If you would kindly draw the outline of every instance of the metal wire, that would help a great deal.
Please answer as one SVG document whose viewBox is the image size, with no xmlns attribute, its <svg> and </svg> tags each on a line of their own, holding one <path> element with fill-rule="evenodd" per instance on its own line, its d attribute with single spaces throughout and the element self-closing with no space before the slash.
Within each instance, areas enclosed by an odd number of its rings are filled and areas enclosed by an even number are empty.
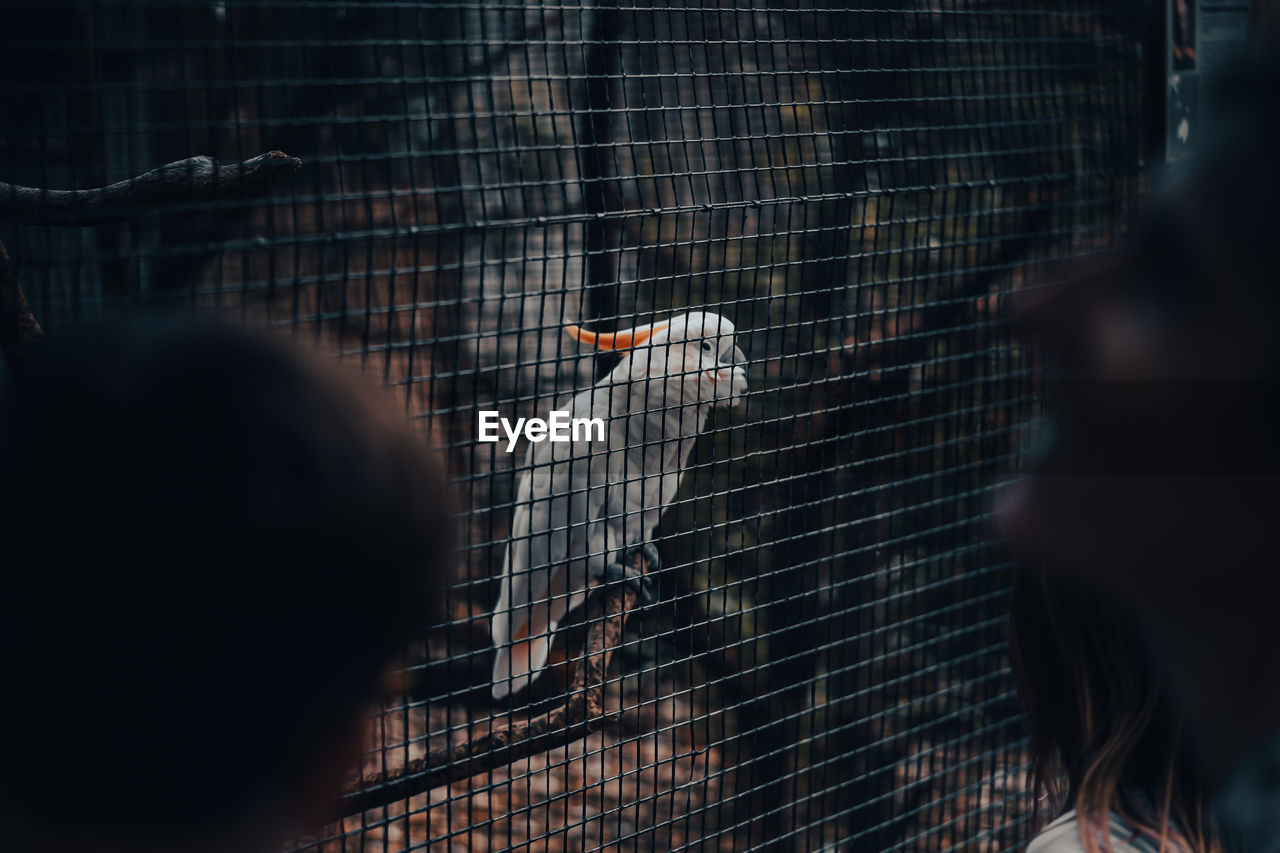
<svg viewBox="0 0 1280 853">
<path fill-rule="evenodd" d="M 1010 10 L 970 0 L 861 5 L 837 0 L 484 2 L 105 0 L 11 4 L 0 32 L 0 181 L 55 188 L 96 186 L 199 153 L 237 161 L 276 147 L 303 158 L 304 168 L 266 199 L 172 204 L 162 214 L 94 228 L 0 227 L 41 320 L 50 326 L 158 303 L 243 317 L 355 362 L 394 390 L 409 415 L 446 451 L 464 511 L 464 543 L 445 621 L 408 652 L 413 685 L 376 715 L 363 770 L 388 772 L 507 710 L 489 698 L 489 624 L 525 453 L 475 441 L 477 409 L 534 417 L 600 377 L 611 361 L 585 355 L 561 333 L 568 322 L 607 330 L 700 307 L 737 323 L 753 376 L 745 413 L 717 413 L 693 450 L 678 497 L 661 520 L 659 602 L 631 620 L 605 692 L 621 717 L 584 740 L 346 819 L 298 850 L 1007 850 L 1025 841 L 1029 819 L 1020 713 L 1008 676 L 1004 642 L 1005 568 L 989 529 L 989 501 L 999 480 L 1015 467 L 1031 398 L 1029 358 L 1008 337 L 1008 298 L 1058 261 L 1101 251 L 1135 216 L 1141 183 L 1140 4 L 1041 2 Z M 587 626 L 572 620 L 558 632 L 558 659 L 579 651 Z M 559 665 L 543 676 L 534 708 L 553 703 L 567 676 Z"/>
</svg>

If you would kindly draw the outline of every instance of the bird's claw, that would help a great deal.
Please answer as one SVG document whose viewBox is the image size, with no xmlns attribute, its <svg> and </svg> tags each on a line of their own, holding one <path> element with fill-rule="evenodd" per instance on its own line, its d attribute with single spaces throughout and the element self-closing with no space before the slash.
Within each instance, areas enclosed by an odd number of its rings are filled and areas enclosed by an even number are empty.
<svg viewBox="0 0 1280 853">
<path fill-rule="evenodd" d="M 610 562 L 598 572 L 597 577 L 606 585 L 617 583 L 625 583 L 633 589 L 644 604 L 652 604 L 656 599 L 656 594 L 652 580 L 648 575 L 639 570 L 617 562 Z"/>
<path fill-rule="evenodd" d="M 622 551 L 615 561 L 624 566 L 654 572 L 660 571 L 662 567 L 662 562 L 657 548 L 649 542 L 641 542 L 632 545 Z M 637 555 L 644 561 L 641 565 L 637 565 L 636 560 Z"/>
</svg>

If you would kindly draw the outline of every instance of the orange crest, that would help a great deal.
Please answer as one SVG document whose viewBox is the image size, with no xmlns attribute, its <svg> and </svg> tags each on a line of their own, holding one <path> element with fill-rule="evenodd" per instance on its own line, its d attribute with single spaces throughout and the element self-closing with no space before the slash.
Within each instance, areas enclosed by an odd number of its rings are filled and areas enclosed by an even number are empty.
<svg viewBox="0 0 1280 853">
<path fill-rule="evenodd" d="M 599 350 L 614 351 L 626 350 L 641 345 L 655 333 L 666 328 L 670 324 L 666 322 L 613 333 L 598 333 L 587 331 L 576 325 L 570 325 L 565 328 L 566 333 L 576 341 L 587 344 Z"/>
</svg>

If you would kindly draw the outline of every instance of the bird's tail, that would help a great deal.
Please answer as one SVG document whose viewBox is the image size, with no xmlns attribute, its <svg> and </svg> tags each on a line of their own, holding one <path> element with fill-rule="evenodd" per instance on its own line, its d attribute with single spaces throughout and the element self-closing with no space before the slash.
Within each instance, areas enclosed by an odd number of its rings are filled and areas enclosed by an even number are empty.
<svg viewBox="0 0 1280 853">
<path fill-rule="evenodd" d="M 492 694 L 495 699 L 501 700 L 524 689 L 538 676 L 546 665 L 551 643 L 551 634 L 547 631 L 529 639 L 527 627 L 520 630 L 509 645 L 497 647 L 492 678 Z"/>
</svg>

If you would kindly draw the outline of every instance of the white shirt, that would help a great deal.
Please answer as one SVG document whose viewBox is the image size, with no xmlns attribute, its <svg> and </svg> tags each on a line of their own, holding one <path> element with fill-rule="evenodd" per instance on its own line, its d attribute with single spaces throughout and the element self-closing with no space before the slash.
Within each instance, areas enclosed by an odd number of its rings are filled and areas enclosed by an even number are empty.
<svg viewBox="0 0 1280 853">
<path fill-rule="evenodd" d="M 1085 849 L 1081 840 L 1080 829 L 1075 810 L 1071 809 L 1053 821 L 1030 842 L 1026 853 L 1081 853 Z M 1157 853 L 1157 845 L 1147 836 L 1139 833 L 1120 817 L 1112 812 L 1110 819 L 1110 837 L 1112 853 Z"/>
</svg>

